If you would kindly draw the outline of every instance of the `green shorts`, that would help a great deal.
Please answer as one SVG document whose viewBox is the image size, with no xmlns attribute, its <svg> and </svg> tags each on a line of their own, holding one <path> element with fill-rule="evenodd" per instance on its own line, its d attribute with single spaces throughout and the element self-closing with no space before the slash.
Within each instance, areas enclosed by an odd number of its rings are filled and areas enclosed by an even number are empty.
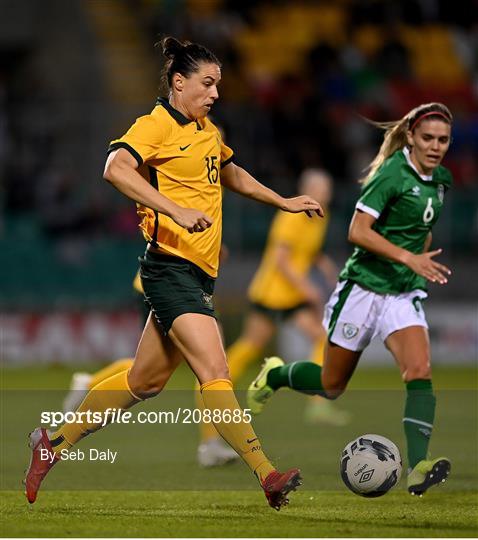
<svg viewBox="0 0 478 540">
<path fill-rule="evenodd" d="M 140 264 L 140 273 L 144 291 L 144 296 L 152 311 L 157 321 L 161 326 L 165 335 L 169 332 L 174 320 L 179 316 L 186 313 L 199 313 L 215 317 L 212 299 L 214 290 L 215 280 L 194 264 L 187 260 L 177 257 L 146 251 L 145 256 L 139 258 Z"/>
<path fill-rule="evenodd" d="M 312 307 L 312 305 L 306 302 L 302 302 L 296 305 L 289 308 L 281 309 L 275 309 L 267 307 L 262 304 L 254 302 L 251 302 L 250 306 L 252 311 L 258 312 L 264 315 L 274 323 L 278 324 L 285 321 L 297 312 L 303 309 L 308 309 Z"/>
</svg>

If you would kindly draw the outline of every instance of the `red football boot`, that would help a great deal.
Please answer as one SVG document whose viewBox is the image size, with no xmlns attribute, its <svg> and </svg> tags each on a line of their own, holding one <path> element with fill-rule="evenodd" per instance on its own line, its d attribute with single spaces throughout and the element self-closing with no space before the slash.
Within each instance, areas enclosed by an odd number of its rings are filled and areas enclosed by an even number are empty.
<svg viewBox="0 0 478 540">
<path fill-rule="evenodd" d="M 294 491 L 302 484 L 302 480 L 299 469 L 294 468 L 284 473 L 276 471 L 271 472 L 264 480 L 262 484 L 266 497 L 270 506 L 279 511 L 282 506 L 286 506 L 289 502 L 287 496 L 290 491 Z"/>
<path fill-rule="evenodd" d="M 53 450 L 46 431 L 44 428 L 37 428 L 29 434 L 29 446 L 32 451 L 31 460 L 24 479 L 25 493 L 29 503 L 34 503 L 36 499 L 41 483 L 49 471 L 60 459 L 53 451 Z"/>
</svg>

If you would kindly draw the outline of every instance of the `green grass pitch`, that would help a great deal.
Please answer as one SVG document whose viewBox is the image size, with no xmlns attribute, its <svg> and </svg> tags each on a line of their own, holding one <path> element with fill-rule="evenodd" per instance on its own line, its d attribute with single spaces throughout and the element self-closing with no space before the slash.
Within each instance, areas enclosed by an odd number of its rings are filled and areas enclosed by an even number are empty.
<svg viewBox="0 0 478 540">
<path fill-rule="evenodd" d="M 405 442 L 401 422 L 404 397 L 403 386 L 396 370 L 359 367 L 348 392 L 337 402 L 337 406 L 351 411 L 353 418 L 351 424 L 343 428 L 305 424 L 302 412 L 307 398 L 289 391 L 280 391 L 254 424 L 267 453 L 280 468 L 301 467 L 304 478 L 302 489 L 292 494 L 290 506 L 278 512 L 269 508 L 254 478 L 242 463 L 210 470 L 200 469 L 196 464 L 197 427 L 190 424 L 110 426 L 81 442 L 77 447 L 87 453 L 89 448 L 112 449 L 119 452 L 115 464 L 82 461 L 60 463 L 49 474 L 34 506 L 27 505 L 20 482 L 29 458 L 25 435 L 39 423 L 40 410 L 59 410 L 72 369 L 59 367 L 4 369 L 2 374 L 1 535 L 12 537 L 311 537 L 474 537 L 478 535 L 478 434 L 477 371 L 472 368 L 435 368 L 434 383 L 437 395 L 437 413 L 431 448 L 433 456 L 446 455 L 452 460 L 452 472 L 447 483 L 432 490 L 422 498 L 413 498 L 405 492 L 405 474 L 399 486 L 380 499 L 364 499 L 349 492 L 341 482 L 338 471 L 339 454 L 349 440 L 364 433 L 378 433 L 392 439 L 401 449 L 406 468 Z M 137 410 L 163 411 L 194 407 L 191 374 L 181 367 L 164 394 L 137 406 Z M 244 379 L 242 386 L 252 377 L 252 371 Z"/>
</svg>

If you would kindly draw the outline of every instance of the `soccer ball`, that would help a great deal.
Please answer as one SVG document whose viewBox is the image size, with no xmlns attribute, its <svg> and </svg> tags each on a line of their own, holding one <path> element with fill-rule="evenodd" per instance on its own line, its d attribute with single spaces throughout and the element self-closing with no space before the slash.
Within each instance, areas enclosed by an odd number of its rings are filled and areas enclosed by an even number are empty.
<svg viewBox="0 0 478 540">
<path fill-rule="evenodd" d="M 402 461 L 398 447 L 387 438 L 373 434 L 367 434 L 359 437 L 347 444 L 342 453 L 340 464 L 341 477 L 347 487 L 354 493 L 366 497 L 378 497 L 384 495 L 399 482 L 402 470 Z"/>
</svg>

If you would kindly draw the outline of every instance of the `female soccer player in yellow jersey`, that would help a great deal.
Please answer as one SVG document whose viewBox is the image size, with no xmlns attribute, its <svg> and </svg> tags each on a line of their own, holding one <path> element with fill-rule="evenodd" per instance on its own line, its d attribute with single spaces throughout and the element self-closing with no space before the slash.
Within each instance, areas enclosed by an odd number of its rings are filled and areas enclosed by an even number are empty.
<svg viewBox="0 0 478 540">
<path fill-rule="evenodd" d="M 185 359 L 199 380 L 205 408 L 215 412 L 213 420 L 219 433 L 238 453 L 257 477 L 270 505 L 277 509 L 288 503 L 287 494 L 300 484 L 300 470 L 292 469 L 284 473 L 278 472 L 263 453 L 259 440 L 235 398 L 212 303 L 221 239 L 222 186 L 255 200 L 270 204 L 289 212 L 323 213 L 320 204 L 307 195 L 286 199 L 261 184 L 233 161 L 233 151 L 222 142 L 220 132 L 206 117 L 217 98 L 221 71 L 220 63 L 211 51 L 198 44 L 182 43 L 169 37 L 162 40 L 163 52 L 167 59 L 165 73 L 169 91 L 169 99 L 160 99 L 151 114 L 139 118 L 123 137 L 111 143 L 103 177 L 125 195 L 137 202 L 142 231 L 149 245 L 141 262 L 141 277 L 145 294 L 152 311 L 144 329 L 131 370 L 119 373 L 101 382 L 89 392 L 77 411 L 104 412 L 110 408 L 127 409 L 140 401 L 157 395 L 163 388 L 179 363 Z M 86 435 L 100 429 L 101 423 L 66 424 L 50 435 L 41 427 L 29 434 L 32 457 L 25 481 L 28 501 L 34 502 L 41 483 L 53 464 L 60 460 L 60 451 L 70 448 Z M 41 460 L 42 448 L 54 453 L 54 460 Z"/>
<path fill-rule="evenodd" d="M 265 403 L 278 388 L 286 386 L 308 394 L 318 394 L 333 400 L 344 392 L 363 351 L 375 336 L 379 336 L 391 353 L 399 367 L 406 386 L 406 401 L 403 421 L 408 450 L 408 492 L 421 495 L 430 487 L 445 481 L 450 471 L 450 461 L 445 457 L 430 459 L 427 454 L 434 421 L 436 400 L 433 393 L 428 328 L 422 304 L 427 295 L 426 280 L 445 285 L 451 270 L 434 260 L 442 249 L 430 251 L 431 231 L 441 212 L 445 194 L 452 184 L 452 174 L 440 164 L 450 146 L 452 117 L 447 107 L 437 102 L 418 106 L 396 122 L 375 124 L 386 130 L 383 143 L 363 183 L 363 189 L 350 225 L 349 240 L 357 246 L 341 272 L 338 284 L 325 309 L 324 324 L 328 331 L 328 343 L 323 369 L 315 364 L 299 362 L 286 365 L 278 358 L 268 360 L 259 375 L 249 387 L 248 402 L 253 412 L 260 412 Z"/>
</svg>

